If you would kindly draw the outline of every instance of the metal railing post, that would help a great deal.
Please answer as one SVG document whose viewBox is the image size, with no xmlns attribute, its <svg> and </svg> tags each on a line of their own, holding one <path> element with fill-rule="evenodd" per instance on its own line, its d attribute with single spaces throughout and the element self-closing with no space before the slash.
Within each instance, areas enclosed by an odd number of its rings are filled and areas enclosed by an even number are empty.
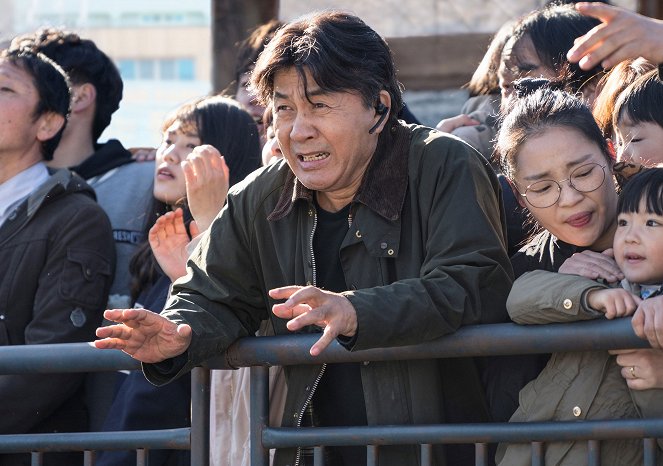
<svg viewBox="0 0 663 466">
<path fill-rule="evenodd" d="M 192 370 L 191 377 L 191 465 L 209 466 L 210 453 L 210 370 L 202 367 L 197 367 Z"/>
<path fill-rule="evenodd" d="M 263 429 L 268 426 L 269 416 L 269 369 L 265 366 L 250 366 L 250 410 L 251 466 L 269 466 L 269 450 L 262 445 L 262 437 Z"/>
</svg>

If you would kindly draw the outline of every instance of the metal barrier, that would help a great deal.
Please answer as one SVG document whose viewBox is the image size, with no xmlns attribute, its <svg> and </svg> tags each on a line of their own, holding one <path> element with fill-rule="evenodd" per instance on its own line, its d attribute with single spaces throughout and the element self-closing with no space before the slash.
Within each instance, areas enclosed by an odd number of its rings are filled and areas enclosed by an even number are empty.
<svg viewBox="0 0 663 466">
<path fill-rule="evenodd" d="M 269 465 L 269 448 L 300 446 L 314 446 L 316 465 L 322 464 L 324 446 L 347 445 L 367 445 L 369 465 L 376 465 L 380 445 L 420 444 L 422 465 L 432 464 L 432 444 L 459 443 L 475 443 L 477 465 L 488 465 L 487 442 L 532 442 L 533 465 L 543 464 L 542 441 L 580 439 L 589 441 L 588 465 L 600 465 L 599 440 L 615 438 L 644 438 L 645 465 L 656 465 L 656 437 L 663 437 L 663 419 L 507 424 L 480 424 L 384 426 L 341 428 L 273 428 L 268 426 L 268 365 L 282 365 L 459 357 L 633 348 L 647 348 L 648 344 L 634 335 L 628 318 L 575 323 L 526 326 L 499 324 L 465 327 L 454 334 L 425 344 L 349 352 L 335 343 L 319 357 L 311 357 L 307 350 L 318 339 L 316 335 L 279 336 L 241 339 L 221 357 L 210 361 L 203 367 L 194 369 L 192 380 L 192 428 L 131 432 L 0 435 L 0 453 L 31 451 L 34 465 L 41 464 L 41 453 L 53 451 L 85 451 L 85 466 L 94 466 L 95 450 L 118 449 L 137 449 L 138 465 L 146 464 L 147 452 L 153 448 L 191 449 L 192 466 L 209 465 L 209 369 L 251 366 L 251 459 L 254 466 Z M 75 372 L 91 372 L 138 368 L 138 363 L 119 351 L 100 351 L 86 343 L 74 344 L 42 345 L 0 347 L 0 374 Z"/>
</svg>

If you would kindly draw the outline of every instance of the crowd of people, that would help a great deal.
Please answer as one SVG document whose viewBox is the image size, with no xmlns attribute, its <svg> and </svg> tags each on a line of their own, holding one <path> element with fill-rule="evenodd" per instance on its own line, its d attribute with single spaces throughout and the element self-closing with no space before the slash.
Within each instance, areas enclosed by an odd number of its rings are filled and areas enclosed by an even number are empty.
<svg viewBox="0 0 663 466">
<path fill-rule="evenodd" d="M 0 276 L 0 345 L 95 341 L 96 348 L 122 350 L 142 362 L 142 371 L 127 374 L 0 375 L 5 414 L 0 420 L 0 434 L 160 429 L 190 426 L 190 370 L 246 336 L 303 333 L 319 335 L 309 354 L 319 356 L 334 340 L 349 351 L 429 342 L 467 325 L 507 322 L 541 324 L 627 317 L 652 348 L 473 358 L 302 365 L 270 368 L 270 426 L 299 427 L 591 420 L 659 417 L 663 415 L 663 132 L 663 22 L 603 3 L 551 4 L 508 23 L 496 34 L 469 85 L 471 96 L 460 115 L 440 121 L 436 129 L 420 126 L 405 105 L 388 43 L 358 17 L 337 10 L 314 13 L 288 23 L 273 21 L 254 30 L 241 44 L 234 85 L 222 95 L 196 97 L 164 117 L 161 143 L 152 156 L 126 149 L 118 140 L 98 141 L 121 101 L 123 84 L 115 65 L 93 42 L 52 27 L 16 37 L 0 55 L 0 249 L 7 263 Z M 215 370 L 212 381 L 211 465 L 249 465 L 248 372 Z M 638 464 L 644 460 L 640 439 L 601 441 L 602 465 Z M 546 444 L 545 464 L 585 465 L 587 442 L 559 441 Z M 474 465 L 473 445 L 434 445 L 432 465 Z M 382 446 L 378 461 L 381 466 L 420 464 L 417 445 Z M 530 445 L 501 444 L 492 451 L 495 465 L 530 465 Z M 340 466 L 367 464 L 365 447 L 326 447 L 325 464 Z M 313 465 L 313 449 L 289 448 L 272 451 L 272 465 Z M 151 451 L 150 465 L 189 465 L 188 451 Z M 135 465 L 134 451 L 100 451 L 96 465 Z M 48 453 L 43 462 L 50 466 L 82 464 L 81 453 Z M 0 465 L 30 465 L 29 454 L 4 454 Z M 663 464 L 663 441 L 659 444 L 658 464 Z"/>
</svg>

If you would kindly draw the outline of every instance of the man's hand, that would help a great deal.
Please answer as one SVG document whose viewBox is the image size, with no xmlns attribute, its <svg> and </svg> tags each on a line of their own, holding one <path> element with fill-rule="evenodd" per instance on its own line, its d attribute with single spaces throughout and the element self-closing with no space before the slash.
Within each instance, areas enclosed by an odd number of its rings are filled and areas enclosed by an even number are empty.
<svg viewBox="0 0 663 466">
<path fill-rule="evenodd" d="M 617 356 L 616 360 L 617 364 L 621 366 L 621 375 L 626 381 L 629 388 L 636 390 L 642 390 L 654 388 L 663 388 L 663 351 L 656 349 L 630 349 L 626 350 L 612 350 L 610 353 Z"/>
<path fill-rule="evenodd" d="M 612 249 L 608 249 L 601 253 L 588 250 L 574 254 L 561 265 L 558 272 L 562 273 L 582 276 L 594 280 L 599 279 L 603 279 L 610 283 L 614 283 L 622 280 L 624 276 L 615 261 Z"/>
<path fill-rule="evenodd" d="M 601 3 L 582 3 L 575 4 L 576 9 L 581 13 L 601 20 L 602 24 L 598 25 L 577 40 L 566 56 L 572 62 L 578 62 L 581 69 L 588 70 L 600 64 L 604 69 L 608 69 L 622 61 L 636 58 L 641 56 L 656 64 L 663 62 L 663 21 L 649 18 L 621 8 Z"/>
<path fill-rule="evenodd" d="M 172 212 L 168 212 L 157 219 L 155 223 L 149 231 L 148 239 L 153 253 L 159 265 L 172 282 L 186 274 L 186 263 L 190 253 L 189 248 L 190 240 L 185 227 L 183 219 L 183 210 L 179 208 Z M 192 221 L 189 226 L 192 237 L 198 236 L 199 231 L 195 221 Z"/>
<path fill-rule="evenodd" d="M 605 314 L 606 318 L 611 319 L 625 316 L 633 314 L 642 300 L 626 290 L 621 288 L 616 288 L 612 289 L 594 289 L 589 291 L 587 295 L 587 301 L 590 307 Z"/>
<path fill-rule="evenodd" d="M 658 296 L 641 301 L 632 320 L 632 325 L 635 332 L 640 338 L 647 339 L 653 348 L 663 348 L 663 296 Z"/>
<path fill-rule="evenodd" d="M 114 309 L 104 311 L 104 317 L 109 320 L 120 324 L 97 328 L 96 334 L 99 339 L 94 342 L 95 347 L 102 349 L 119 349 L 140 361 L 147 363 L 154 363 L 183 354 L 190 344 L 192 337 L 192 331 L 190 326 L 185 324 L 177 324 L 160 315 L 145 309 Z"/>
<path fill-rule="evenodd" d="M 313 357 L 318 355 L 339 335 L 351 337 L 355 335 L 357 328 L 357 318 L 355 309 L 347 298 L 340 294 L 322 290 L 312 286 L 303 287 L 299 286 L 288 286 L 270 290 L 269 295 L 275 299 L 286 299 L 285 303 L 274 305 L 272 311 L 277 317 L 288 319 L 287 328 L 291 331 L 295 331 L 310 325 L 316 325 L 323 328 L 323 336 L 310 348 L 310 353 Z"/>
<path fill-rule="evenodd" d="M 195 148 L 187 157 L 182 166 L 185 177 L 187 200 L 191 213 L 201 232 L 208 228 L 225 203 L 229 187 L 229 169 L 224 159 L 215 147 L 208 145 L 203 145 Z"/>
</svg>

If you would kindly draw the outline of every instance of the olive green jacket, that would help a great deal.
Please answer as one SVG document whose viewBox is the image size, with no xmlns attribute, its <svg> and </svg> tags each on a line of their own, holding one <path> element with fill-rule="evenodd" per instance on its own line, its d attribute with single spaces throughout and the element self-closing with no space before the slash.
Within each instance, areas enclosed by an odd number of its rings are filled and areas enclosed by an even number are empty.
<svg viewBox="0 0 663 466">
<path fill-rule="evenodd" d="M 352 221 L 340 251 L 348 298 L 357 312 L 357 335 L 350 343 L 345 342 L 349 350 L 417 344 L 454 332 L 462 325 L 506 321 L 505 302 L 512 280 L 511 267 L 505 251 L 504 226 L 499 184 L 486 161 L 466 143 L 428 128 L 398 124 L 380 135 L 378 146 L 351 207 Z M 144 365 L 145 374 L 153 383 L 165 383 L 209 358 L 221 354 L 236 339 L 254 334 L 262 320 L 271 319 L 277 334 L 289 334 L 284 321 L 269 313 L 274 302 L 268 295 L 269 289 L 287 285 L 316 284 L 316 268 L 311 246 L 317 220 L 312 192 L 299 183 L 285 162 L 260 169 L 230 191 L 227 204 L 200 243 L 188 264 L 188 275 L 174 284 L 171 298 L 162 314 L 175 321 L 192 325 L 193 340 L 186 354 L 157 365 Z M 378 362 L 360 365 L 369 425 L 422 424 L 464 420 L 471 421 L 487 420 L 483 395 L 472 359 Z M 320 366 L 294 366 L 287 368 L 288 392 L 282 426 L 297 426 L 322 370 Z M 379 465 L 418 464 L 419 447 L 381 448 Z M 277 451 L 276 464 L 297 464 L 297 449 Z M 441 447 L 434 453 L 436 466 L 446 464 Z M 470 445 L 467 464 L 473 464 L 473 449 Z"/>
<path fill-rule="evenodd" d="M 560 352 L 553 354 L 541 374 L 521 390 L 519 397 L 519 407 L 509 422 L 556 421 L 571 421 L 638 418 L 652 416 L 652 411 L 661 405 L 661 390 L 630 391 L 621 373 L 621 368 L 607 351 L 586 351 L 582 352 Z M 541 270 L 535 270 L 524 274 L 515 281 L 507 302 L 507 309 L 513 321 L 520 324 L 539 324 L 580 321 L 602 318 L 603 313 L 592 309 L 585 300 L 589 290 L 607 288 L 607 286 L 584 277 Z M 607 466 L 643 464 L 642 439 L 609 439 L 601 443 L 601 464 Z M 587 441 L 572 442 L 549 442 L 545 448 L 545 465 L 579 466 L 587 464 L 588 456 Z M 497 464 L 507 466 L 524 466 L 531 464 L 531 448 L 529 444 L 500 444 L 497 454 Z M 663 464 L 663 455 L 659 453 L 658 465 Z M 656 393 L 658 400 L 651 396 Z"/>
</svg>

